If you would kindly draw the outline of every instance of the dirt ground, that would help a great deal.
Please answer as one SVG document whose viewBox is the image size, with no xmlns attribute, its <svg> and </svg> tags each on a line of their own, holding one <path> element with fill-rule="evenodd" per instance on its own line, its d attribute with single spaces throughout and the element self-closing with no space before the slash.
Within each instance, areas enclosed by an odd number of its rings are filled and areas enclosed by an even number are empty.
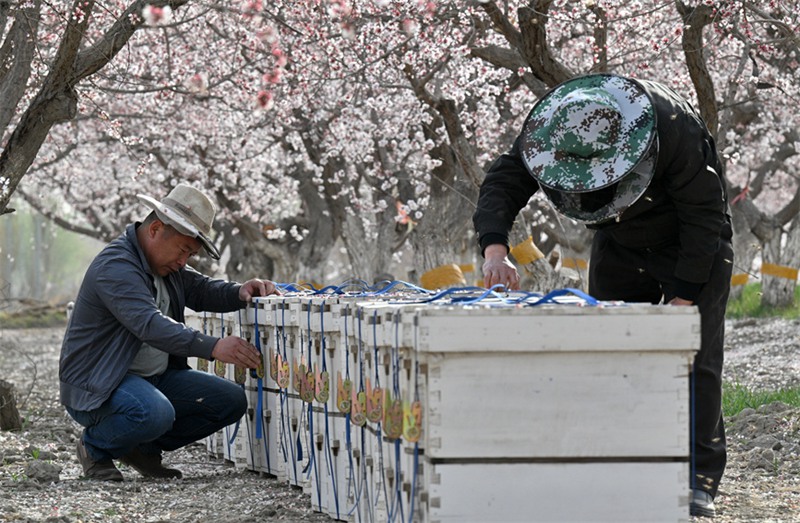
<svg viewBox="0 0 800 523">
<path fill-rule="evenodd" d="M 15 384 L 19 410 L 25 421 L 22 431 L 0 432 L 0 522 L 64 522 L 258 522 L 281 521 L 330 522 L 330 517 L 312 510 L 310 496 L 299 489 L 208 456 L 204 445 L 197 444 L 167 455 L 165 462 L 184 471 L 184 479 L 169 481 L 144 479 L 131 469 L 121 466 L 126 482 L 113 484 L 83 480 L 74 449 L 81 428 L 70 419 L 58 402 L 57 362 L 63 328 L 31 329 L 0 329 L 0 377 Z M 800 522 L 800 462 L 799 451 L 800 411 L 773 403 L 758 410 L 747 410 L 728 421 L 729 465 L 717 500 L 718 522 Z M 768 390 L 798 384 L 798 323 L 784 320 L 751 320 L 729 323 L 726 350 L 726 379 L 749 387 Z"/>
</svg>

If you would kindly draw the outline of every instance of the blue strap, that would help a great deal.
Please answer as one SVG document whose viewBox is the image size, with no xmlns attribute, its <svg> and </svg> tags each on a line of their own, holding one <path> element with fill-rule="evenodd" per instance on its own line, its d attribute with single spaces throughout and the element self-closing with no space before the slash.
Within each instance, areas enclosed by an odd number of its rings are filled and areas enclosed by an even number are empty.
<svg viewBox="0 0 800 523">
<path fill-rule="evenodd" d="M 331 481 L 335 507 L 336 511 L 336 519 L 340 519 L 337 480 L 334 467 L 332 452 L 330 445 L 329 414 L 328 407 L 328 402 L 323 402 L 325 428 L 324 426 L 325 436 L 326 460 Z M 325 302 L 324 299 L 320 309 L 320 320 L 321 344 L 322 357 L 321 372 L 327 371 L 326 358 L 326 340 L 324 320 Z M 330 394 L 329 400 L 334 395 Z"/>
<path fill-rule="evenodd" d="M 529 303 L 529 305 L 534 306 L 549 303 L 557 303 L 556 298 L 570 294 L 572 294 L 584 300 L 587 305 L 595 306 L 599 303 L 597 299 L 589 295 L 578 289 L 572 288 L 565 288 L 551 291 L 534 303 Z"/>
<path fill-rule="evenodd" d="M 293 283 L 275 283 L 275 287 L 279 290 L 285 293 L 288 292 L 303 292 L 309 290 L 302 287 L 304 286 L 297 285 Z M 312 290 L 315 290 L 312 285 L 308 284 L 309 288 L 310 286 Z"/>
<path fill-rule="evenodd" d="M 230 452 L 230 447 L 234 444 L 239 428 L 241 420 L 241 419 L 235 423 L 233 433 L 228 440 L 229 450 Z"/>
<path fill-rule="evenodd" d="M 347 294 L 370 296 L 385 294 L 400 286 L 401 290 L 412 290 L 420 293 L 431 294 L 435 292 L 404 281 L 398 280 L 393 281 L 385 280 L 378 282 L 373 285 L 369 285 L 365 280 L 354 278 L 345 281 L 337 285 L 329 285 L 319 288 L 309 283 L 300 284 L 292 283 L 275 283 L 276 288 L 285 293 L 306 293 L 310 292 L 315 295 L 334 294 L 338 295 Z"/>
<path fill-rule="evenodd" d="M 230 454 L 230 447 L 233 445 L 240 426 L 241 418 L 235 423 L 233 433 L 228 440 L 228 450 Z M 221 329 L 220 338 L 225 337 L 224 318 L 224 314 L 220 312 L 220 325 Z"/>
<path fill-rule="evenodd" d="M 394 512 L 395 516 L 399 510 L 399 521 L 404 521 L 403 503 L 402 496 L 402 488 L 401 481 L 402 477 L 401 470 L 401 438 L 395 439 L 395 460 L 396 464 L 395 477 L 395 500 L 392 504 L 397 503 L 397 506 Z"/>
<path fill-rule="evenodd" d="M 420 299 L 412 299 L 410 303 L 428 303 L 442 301 L 446 298 L 448 303 L 472 304 L 489 299 L 502 305 L 520 305 L 533 306 L 551 303 L 560 303 L 557 298 L 571 294 L 583 299 L 586 305 L 595 306 L 599 304 L 598 300 L 578 289 L 572 288 L 558 289 L 550 292 L 543 296 L 539 293 L 520 291 L 508 291 L 502 294 L 498 291 L 505 291 L 505 286 L 497 284 L 487 289 L 480 287 L 459 287 L 449 288 L 427 297 Z M 397 303 L 409 303 L 402 300 Z"/>
<path fill-rule="evenodd" d="M 350 413 L 345 414 L 346 434 L 346 443 L 349 461 L 349 473 L 350 471 L 349 481 L 352 482 L 354 491 L 354 497 L 353 506 L 348 511 L 347 516 L 351 516 L 357 509 L 359 505 L 362 493 L 362 489 L 363 485 L 358 476 L 353 461 L 352 447 L 351 424 Z"/>
<path fill-rule="evenodd" d="M 319 467 L 316 461 L 316 449 L 313 440 L 313 403 L 309 402 L 307 410 L 308 414 L 309 436 L 310 434 L 311 441 L 309 445 L 310 451 L 310 457 L 308 466 L 309 470 L 306 478 L 310 478 L 312 473 L 315 474 L 318 505 L 320 511 L 322 510 L 321 501 L 321 488 Z"/>
<path fill-rule="evenodd" d="M 693 366 L 690 376 L 690 458 L 690 487 L 693 491 L 697 487 L 696 462 L 695 460 L 696 456 L 695 448 L 696 434 L 695 399 L 695 376 L 696 372 Z"/>
<path fill-rule="evenodd" d="M 413 523 L 414 519 L 414 511 L 415 499 L 417 491 L 418 463 L 419 465 L 419 444 L 415 442 L 413 457 L 412 480 L 412 485 L 410 495 L 410 505 L 409 510 L 408 523 Z"/>
<path fill-rule="evenodd" d="M 261 439 L 263 435 L 263 424 L 262 420 L 263 416 L 263 379 L 257 375 L 257 400 L 256 413 L 257 417 L 256 424 L 256 439 Z M 262 369 L 264 366 L 263 359 L 263 355 L 260 342 L 260 338 L 258 326 L 258 302 L 255 302 L 254 319 L 254 326 L 255 346 L 262 360 Z"/>
<path fill-rule="evenodd" d="M 328 407 L 327 402 L 323 404 L 325 417 L 325 435 L 326 455 L 326 459 L 328 466 L 328 471 L 330 475 L 336 512 L 336 519 L 340 519 L 340 514 L 336 473 L 334 466 L 332 453 L 330 445 L 329 416 Z"/>
<path fill-rule="evenodd" d="M 291 437 L 291 421 L 288 406 L 288 390 L 281 389 L 281 399 L 282 411 L 286 414 L 282 418 L 282 424 L 285 436 L 288 427 L 289 437 L 286 438 L 289 442 L 290 449 L 289 449 L 292 460 L 292 469 L 294 481 L 299 484 L 297 473 L 296 462 L 302 460 L 302 446 L 295 453 L 295 444 Z M 284 354 L 284 361 L 288 361 L 288 355 L 286 345 L 286 341 L 285 308 L 281 307 L 281 335 L 283 339 L 282 343 Z M 297 445 L 301 443 L 299 437 L 299 425 L 298 430 Z M 284 425 L 284 417 L 286 422 Z"/>
<path fill-rule="evenodd" d="M 435 294 L 435 292 L 415 285 L 404 281 L 397 280 L 389 282 L 387 279 L 370 288 L 372 295 L 380 295 L 385 294 L 397 287 L 401 285 L 403 289 L 411 290 L 426 294 Z M 380 285 L 386 285 L 381 288 Z"/>
<path fill-rule="evenodd" d="M 324 294 L 328 293 L 341 294 L 346 294 L 347 289 L 356 288 L 362 293 L 364 293 L 368 291 L 370 287 L 366 281 L 354 278 L 346 281 L 337 286 L 335 285 L 330 285 L 318 290 L 315 289 L 315 294 Z"/>
<path fill-rule="evenodd" d="M 496 285 L 488 289 L 477 287 L 459 287 L 449 288 L 439 292 L 430 297 L 419 299 L 412 299 L 410 303 L 430 303 L 440 301 L 444 301 L 447 297 L 447 303 L 454 303 L 469 304 L 476 303 L 491 297 L 495 301 L 505 305 L 513 305 L 524 301 L 533 296 L 538 296 L 534 293 L 525 293 L 517 291 L 512 295 L 504 295 L 497 292 L 506 288 L 502 285 Z M 408 303 L 406 302 L 400 301 L 400 303 Z"/>
</svg>

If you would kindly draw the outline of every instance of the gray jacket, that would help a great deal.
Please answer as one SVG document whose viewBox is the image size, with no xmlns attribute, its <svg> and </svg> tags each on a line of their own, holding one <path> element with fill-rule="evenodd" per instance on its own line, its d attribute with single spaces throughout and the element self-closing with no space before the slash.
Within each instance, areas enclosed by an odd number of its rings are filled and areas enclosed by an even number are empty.
<svg viewBox="0 0 800 523">
<path fill-rule="evenodd" d="M 197 311 L 232 312 L 245 305 L 238 298 L 240 284 L 207 277 L 187 267 L 165 277 L 170 296 L 170 317 L 161 314 L 155 302 L 156 292 L 151 271 L 136 236 L 137 223 L 127 226 L 125 233 L 107 245 L 92 262 L 84 277 L 62 345 L 59 371 L 61 403 L 74 409 L 86 411 L 100 407 L 122 380 L 143 342 L 170 354 L 170 367 L 188 368 L 186 357 L 194 356 L 210 359 L 212 350 L 219 338 L 206 335 L 184 325 L 184 307 Z"/>
</svg>

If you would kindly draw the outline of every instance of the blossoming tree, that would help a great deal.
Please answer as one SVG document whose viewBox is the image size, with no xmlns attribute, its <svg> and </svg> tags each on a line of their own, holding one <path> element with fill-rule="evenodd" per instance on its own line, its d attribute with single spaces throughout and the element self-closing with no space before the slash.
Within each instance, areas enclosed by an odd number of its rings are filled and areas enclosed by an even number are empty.
<svg viewBox="0 0 800 523">
<path fill-rule="evenodd" d="M 776 264 L 791 265 L 775 239 L 797 213 L 797 143 L 798 7 L 792 1 L 608 1 L 534 0 L 525 2 L 345 0 L 210 2 L 199 1 L 76 1 L 68 10 L 32 1 L 3 12 L 5 53 L 13 67 L 0 70 L 2 88 L 16 93 L 0 112 L 4 134 L 0 165 L 0 212 L 6 211 L 14 191 L 62 224 L 106 240 L 144 211 L 132 205 L 136 193 L 164 194 L 176 181 L 187 181 L 212 192 L 221 209 L 215 229 L 229 260 L 225 270 L 232 277 L 266 271 L 283 281 L 340 279 L 353 275 L 370 281 L 405 264 L 413 268 L 410 278 L 446 264 L 480 263 L 470 221 L 484 170 L 496 155 L 508 148 L 534 101 L 551 87 L 575 74 L 606 71 L 664 81 L 697 103 L 725 155 L 738 238 L 739 265 L 746 271 L 755 252 L 749 245 L 768 246 Z M 546 253 L 556 245 L 581 253 L 588 242 L 584 230 L 560 218 L 537 196 L 521 216 L 513 241 L 532 235 Z M 76 213 L 67 219 L 64 204 Z"/>
</svg>

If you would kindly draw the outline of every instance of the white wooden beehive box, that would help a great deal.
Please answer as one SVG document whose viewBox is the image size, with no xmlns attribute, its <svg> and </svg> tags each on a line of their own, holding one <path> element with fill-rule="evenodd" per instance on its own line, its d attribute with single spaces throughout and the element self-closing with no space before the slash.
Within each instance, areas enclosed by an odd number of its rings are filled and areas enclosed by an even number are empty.
<svg viewBox="0 0 800 523">
<path fill-rule="evenodd" d="M 417 350 L 427 365 L 427 389 L 425 394 L 423 498 L 428 500 L 428 521 L 643 521 L 678 521 L 688 519 L 689 399 L 689 375 L 692 359 L 699 345 L 700 320 L 694 307 L 617 306 L 613 307 L 575 307 L 545 306 L 521 309 L 449 307 L 428 307 L 416 309 Z"/>
</svg>

